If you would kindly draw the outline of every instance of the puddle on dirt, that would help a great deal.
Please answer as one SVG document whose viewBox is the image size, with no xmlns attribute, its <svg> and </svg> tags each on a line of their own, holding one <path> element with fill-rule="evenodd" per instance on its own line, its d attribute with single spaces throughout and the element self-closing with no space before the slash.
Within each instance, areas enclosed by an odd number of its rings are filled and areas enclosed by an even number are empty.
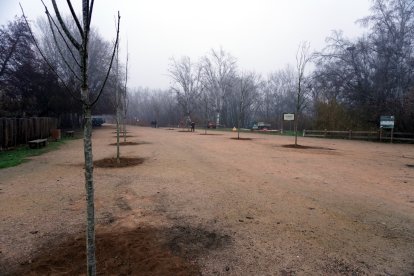
<svg viewBox="0 0 414 276">
<path fill-rule="evenodd" d="M 193 228 L 189 226 L 174 226 L 176 227 L 159 229 L 150 227 L 139 227 L 133 230 L 125 229 L 118 229 L 114 232 L 96 233 L 96 245 L 97 273 L 102 275 L 200 275 L 200 269 L 195 259 L 202 254 L 207 254 L 209 250 L 218 250 L 231 242 L 230 237 L 198 228 Z M 76 236 L 65 237 L 65 241 L 57 244 L 49 242 L 44 245 L 39 254 L 31 260 L 21 264 L 19 270 L 7 272 L 11 275 L 79 275 L 85 273 L 85 239 L 83 233 Z"/>
</svg>

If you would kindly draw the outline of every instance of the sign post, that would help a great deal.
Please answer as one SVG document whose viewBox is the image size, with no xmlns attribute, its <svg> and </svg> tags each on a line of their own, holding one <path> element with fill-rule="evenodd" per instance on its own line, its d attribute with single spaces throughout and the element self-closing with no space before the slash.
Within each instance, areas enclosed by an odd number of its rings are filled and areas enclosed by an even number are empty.
<svg viewBox="0 0 414 276">
<path fill-rule="evenodd" d="M 283 113 L 283 121 L 293 121 L 295 120 L 295 114 L 293 113 Z M 282 121 L 282 126 L 283 124 L 283 123 Z M 283 129 L 282 132 L 283 134 Z M 291 127 L 291 124 L 290 125 Z"/>
<path fill-rule="evenodd" d="M 393 132 L 395 120 L 395 117 L 393 116 L 380 116 L 380 125 L 381 131 L 382 133 L 382 129 L 391 129 L 391 134 L 390 143 L 394 142 L 393 141 Z M 381 136 L 380 139 L 381 141 Z"/>
<path fill-rule="evenodd" d="M 284 120 L 287 121 L 294 121 L 295 119 L 295 114 L 293 113 L 286 113 L 282 114 L 284 115 Z"/>
</svg>

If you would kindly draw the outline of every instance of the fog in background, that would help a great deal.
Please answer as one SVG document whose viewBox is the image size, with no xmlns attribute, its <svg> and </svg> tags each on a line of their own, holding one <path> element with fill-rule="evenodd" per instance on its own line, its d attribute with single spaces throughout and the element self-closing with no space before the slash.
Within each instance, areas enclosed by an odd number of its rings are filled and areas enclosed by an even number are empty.
<svg viewBox="0 0 414 276">
<path fill-rule="evenodd" d="M 145 87 L 166 89 L 171 84 L 167 69 L 171 57 L 179 58 L 185 54 L 195 61 L 213 48 L 222 48 L 236 57 L 238 66 L 244 70 L 255 71 L 260 74 L 266 75 L 288 64 L 295 64 L 296 52 L 300 41 L 309 41 L 313 50 L 320 50 L 326 45 L 325 38 L 331 34 L 332 30 L 342 30 L 346 37 L 353 38 L 361 35 L 365 29 L 354 22 L 369 13 L 370 0 L 297 0 L 286 1 L 268 0 L 220 0 L 201 1 L 187 0 L 156 0 L 132 1 L 120 0 L 116 1 L 100 0 L 95 2 L 92 23 L 108 41 L 115 38 L 115 17 L 118 10 L 121 14 L 121 56 L 126 54 L 126 45 L 128 40 L 130 59 L 130 74 L 129 87 Z M 21 13 L 17 0 L 1 0 L 0 9 L 0 24 L 5 24 Z M 40 0 L 22 0 L 21 2 L 29 19 L 35 22 L 38 17 L 45 17 L 43 7 Z M 64 11 L 68 14 L 66 1 L 59 1 Z M 74 1 L 75 10 L 79 10 L 80 1 Z M 53 10 L 50 1 L 44 2 Z"/>
</svg>

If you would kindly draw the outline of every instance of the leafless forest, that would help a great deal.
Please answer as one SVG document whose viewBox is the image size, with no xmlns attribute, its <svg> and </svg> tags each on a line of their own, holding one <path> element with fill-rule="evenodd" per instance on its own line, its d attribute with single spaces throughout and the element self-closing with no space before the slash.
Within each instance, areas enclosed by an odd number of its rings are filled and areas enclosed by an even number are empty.
<svg viewBox="0 0 414 276">
<path fill-rule="evenodd" d="M 372 5 L 371 13 L 357 22 L 366 33 L 357 39 L 349 40 L 346 33 L 334 30 L 326 39 L 326 47 L 311 53 L 312 46 L 305 42 L 298 44 L 297 63 L 278 68 L 266 75 L 244 70 L 238 66 L 237 58 L 223 48 L 212 49 L 194 61 L 187 56 L 171 58 L 169 67 L 165 69 L 171 80 L 171 88 L 164 90 L 141 87 L 126 89 L 124 77 L 117 77 L 113 67 L 101 99 L 93 109 L 93 114 L 116 114 L 116 100 L 113 91 L 117 88 L 128 96 L 124 106 L 129 121 L 148 126 L 155 119 L 160 126 L 174 126 L 192 119 L 200 125 L 210 122 L 229 127 L 237 126 L 248 127 L 255 121 L 271 122 L 273 128 L 280 128 L 282 114 L 296 112 L 300 117 L 298 129 L 364 130 L 377 129 L 380 115 L 394 115 L 396 119 L 396 131 L 414 132 L 414 52 L 414 10 L 412 1 L 402 0 L 375 0 Z M 72 119 L 81 113 L 81 108 L 67 92 L 59 80 L 35 49 L 26 24 L 21 17 L 1 27 L 0 42 L 0 117 L 46 116 L 59 117 L 63 127 L 80 121 Z M 71 53 L 60 36 L 52 31 L 45 16 L 31 23 L 40 31 L 37 35 L 39 45 L 62 79 L 74 91 L 80 91 L 76 77 L 76 61 L 70 57 Z M 90 34 L 89 54 L 90 88 L 92 95 L 97 94 L 106 70 L 102 64 L 107 64 L 111 56 L 112 41 L 107 41 L 92 27 Z M 119 72 L 125 72 L 125 57 L 119 57 Z M 305 68 L 301 68 L 300 56 L 306 50 Z M 76 31 L 77 26 L 74 22 L 67 27 L 72 31 Z M 299 79 L 301 92 L 298 93 Z M 63 47 L 55 47 L 56 42 Z"/>
</svg>

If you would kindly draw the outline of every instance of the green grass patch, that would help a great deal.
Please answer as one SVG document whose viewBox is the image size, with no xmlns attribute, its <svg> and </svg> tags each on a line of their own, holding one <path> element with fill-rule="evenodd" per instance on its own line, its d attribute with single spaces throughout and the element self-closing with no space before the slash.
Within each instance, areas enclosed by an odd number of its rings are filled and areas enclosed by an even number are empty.
<svg viewBox="0 0 414 276">
<path fill-rule="evenodd" d="M 75 138 L 64 138 L 60 140 L 55 142 L 48 142 L 48 146 L 38 149 L 32 149 L 27 146 L 22 146 L 15 149 L 0 152 L 0 169 L 17 166 L 17 165 L 21 164 L 26 161 L 28 157 L 40 155 L 50 151 L 57 150 L 60 146 L 64 144 L 69 140 L 73 140 Z"/>
</svg>

